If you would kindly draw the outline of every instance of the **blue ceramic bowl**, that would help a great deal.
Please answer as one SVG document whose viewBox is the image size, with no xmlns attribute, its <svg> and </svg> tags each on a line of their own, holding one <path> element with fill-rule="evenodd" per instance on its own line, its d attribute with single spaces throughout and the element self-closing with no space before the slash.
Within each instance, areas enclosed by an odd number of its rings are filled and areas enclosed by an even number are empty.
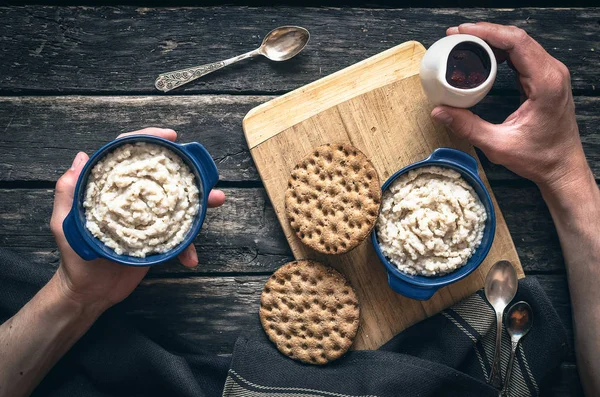
<svg viewBox="0 0 600 397">
<path fill-rule="evenodd" d="M 389 260 L 382 252 L 378 242 L 376 230 L 372 232 L 371 238 L 376 252 L 387 269 L 389 286 L 396 292 L 413 299 L 424 300 L 430 299 L 437 290 L 441 288 L 464 278 L 476 269 L 486 257 L 491 247 L 495 235 L 496 219 L 492 202 L 489 194 L 478 174 L 477 161 L 471 156 L 459 150 L 447 148 L 439 148 L 424 160 L 410 165 L 398 171 L 387 180 L 382 187 L 382 192 L 386 190 L 396 178 L 415 168 L 430 166 L 438 166 L 452 169 L 460 173 L 463 178 L 472 186 L 478 195 L 487 213 L 483 237 L 480 245 L 464 266 L 446 275 L 429 277 L 421 276 L 415 276 L 403 273 L 393 264 Z"/>
<path fill-rule="evenodd" d="M 63 223 L 63 229 L 65 236 L 71 247 L 79 256 L 86 260 L 91 260 L 102 257 L 118 263 L 133 266 L 149 266 L 166 261 L 176 256 L 186 248 L 193 240 L 200 230 L 205 217 L 209 193 L 219 179 L 218 171 L 214 162 L 205 148 L 198 143 L 177 144 L 165 139 L 147 135 L 134 135 L 115 140 L 107 144 L 94 153 L 83 169 L 78 179 L 74 194 L 73 206 Z M 170 251 L 160 254 L 155 254 L 142 258 L 125 255 L 120 255 L 93 236 L 85 226 L 86 220 L 83 204 L 85 191 L 89 174 L 98 161 L 119 146 L 138 142 L 145 142 L 163 146 L 180 156 L 194 174 L 199 190 L 200 208 L 190 230 L 182 242 Z"/>
</svg>

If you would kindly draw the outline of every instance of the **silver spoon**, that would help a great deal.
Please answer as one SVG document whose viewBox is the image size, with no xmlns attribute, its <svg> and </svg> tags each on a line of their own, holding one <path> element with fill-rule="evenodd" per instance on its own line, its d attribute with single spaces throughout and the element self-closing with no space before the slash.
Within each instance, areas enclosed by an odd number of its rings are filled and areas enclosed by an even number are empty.
<svg viewBox="0 0 600 397">
<path fill-rule="evenodd" d="M 505 321 L 505 326 L 507 331 L 511 338 L 511 342 L 512 346 L 510 358 L 507 369 L 506 378 L 502 392 L 502 396 L 507 396 L 510 384 L 514 359 L 519 341 L 523 337 L 529 332 L 533 324 L 533 312 L 531 307 L 527 302 L 521 301 L 512 305 L 508 310 Z"/>
<path fill-rule="evenodd" d="M 502 386 L 501 363 L 501 355 L 502 319 L 503 311 L 514 297 L 517 290 L 517 276 L 513 266 L 509 261 L 503 260 L 498 262 L 491 268 L 486 277 L 484 289 L 486 298 L 496 312 L 496 335 L 495 352 L 491 372 L 488 382 L 498 389 Z"/>
<path fill-rule="evenodd" d="M 241 60 L 257 56 L 262 55 L 273 61 L 284 61 L 293 57 L 303 50 L 310 38 L 309 32 L 304 28 L 296 26 L 282 26 L 273 30 L 266 35 L 260 47 L 252 51 L 226 60 L 185 69 L 164 73 L 159 75 L 155 82 L 155 87 L 159 90 L 166 92 L 183 85 L 205 75 Z"/>
</svg>

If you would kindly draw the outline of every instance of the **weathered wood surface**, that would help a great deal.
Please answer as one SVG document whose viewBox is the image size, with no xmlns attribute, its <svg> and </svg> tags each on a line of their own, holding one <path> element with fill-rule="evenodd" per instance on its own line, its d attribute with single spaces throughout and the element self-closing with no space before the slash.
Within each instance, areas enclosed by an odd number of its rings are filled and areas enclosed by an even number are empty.
<svg viewBox="0 0 600 397">
<path fill-rule="evenodd" d="M 570 67 L 583 144 L 595 175 L 600 178 L 599 98 L 597 66 L 600 62 L 600 8 L 499 10 L 481 9 L 344 9 L 215 7 L 203 8 L 69 7 L 0 7 L 0 231 L 0 246 L 31 254 L 35 262 L 58 264 L 58 257 L 48 225 L 53 193 L 49 189 L 79 149 L 90 153 L 122 132 L 153 125 L 178 129 L 182 141 L 196 140 L 205 144 L 218 163 L 229 200 L 222 209 L 211 210 L 197 244 L 201 264 L 197 269 L 188 270 L 174 263 L 152 268 L 148 278 L 124 305 L 141 327 L 164 326 L 201 344 L 207 351 L 228 354 L 241 331 L 258 325 L 255 314 L 262 283 L 271 272 L 292 257 L 258 177 L 243 138 L 241 120 L 249 109 L 279 94 L 298 87 L 407 40 L 417 39 L 427 46 L 444 34 L 445 27 L 468 21 L 485 20 L 524 27 L 554 55 Z M 569 300 L 563 260 L 550 216 L 536 188 L 486 160 L 482 160 L 528 276 L 537 275 L 572 337 Z M 275 64 L 259 58 L 218 72 L 165 97 L 152 88 L 158 72 L 218 60 L 246 51 L 258 44 L 266 31 L 281 24 L 298 24 L 309 28 L 313 36 L 305 52 L 290 62 Z M 519 105 L 512 75 L 503 65 L 492 95 L 475 108 L 482 117 L 499 122 Z M 561 367 L 545 396 L 582 395 L 573 354 Z"/>
<path fill-rule="evenodd" d="M 455 7 L 467 8 L 472 7 L 478 7 L 482 8 L 497 7 L 499 3 L 493 0 L 404 0 L 400 3 L 396 0 L 370 0 L 366 2 L 362 0 L 239 0 L 203 0 L 200 5 L 198 0 L 160 0 L 4 0 L 2 4 L 11 5 L 23 5 L 27 4 L 65 6 L 124 6 L 129 5 L 133 6 L 150 7 L 156 6 L 161 7 L 166 5 L 170 7 L 211 6 L 243 6 L 247 7 L 282 6 L 307 7 L 334 7 L 387 8 L 396 8 L 400 5 L 407 8 L 420 7 L 442 7 L 446 8 Z M 590 5 L 589 1 L 583 0 L 503 0 L 501 4 L 502 8 L 523 7 L 566 7 L 570 8 L 579 7 L 585 7 Z"/>
<path fill-rule="evenodd" d="M 200 344 L 202 348 L 214 353 L 230 353 L 236 338 L 243 333 L 259 327 L 258 312 L 260 297 L 264 284 L 269 276 L 258 276 L 214 277 L 193 277 L 169 279 L 146 279 L 124 304 L 127 311 L 135 318 L 149 326 L 159 325 Z M 539 275 L 531 277 L 536 277 L 545 291 L 563 322 L 572 341 L 571 311 L 565 275 Z M 574 359 L 572 351 L 570 359 Z"/>
<path fill-rule="evenodd" d="M 250 109 L 273 98 L 269 96 L 208 95 L 204 96 L 174 96 L 169 97 L 137 96 L 108 97 L 66 96 L 0 97 L 0 182 L 29 181 L 54 182 L 69 166 L 76 153 L 81 150 L 90 154 L 122 132 L 130 131 L 149 126 L 160 126 L 173 128 L 179 132 L 179 140 L 183 142 L 196 140 L 205 145 L 217 163 L 222 181 L 258 181 L 259 177 L 251 158 L 243 134 L 241 123 L 244 116 Z M 600 97 L 576 96 L 577 117 L 586 154 L 596 176 L 600 178 Z M 480 116 L 493 122 L 500 122 L 519 106 L 519 98 L 515 96 L 489 96 L 474 109 Z M 490 163 L 482 156 L 482 162 L 489 180 L 495 181 L 519 178 L 504 168 Z"/>
<path fill-rule="evenodd" d="M 178 264 L 174 261 L 166 265 L 153 267 L 152 272 L 158 274 L 172 273 L 191 274 L 271 272 L 292 258 L 291 253 L 263 189 L 224 189 L 228 197 L 224 206 L 217 209 L 209 209 L 203 228 L 196 240 L 199 259 L 202 264 L 195 269 L 190 270 Z M 52 212 L 53 190 L 44 190 L 18 189 L 14 190 L 0 190 L 0 246 L 27 252 L 33 251 L 35 260 L 58 264 L 59 257 L 48 224 Z"/>
<path fill-rule="evenodd" d="M 129 312 L 141 327 L 165 327 L 178 334 L 195 341 L 208 351 L 215 353 L 229 353 L 240 332 L 258 326 L 255 309 L 263 283 L 271 272 L 292 258 L 263 188 L 248 189 L 225 189 L 229 199 L 222 208 L 209 211 L 205 227 L 196 242 L 201 265 L 193 271 L 175 263 L 152 268 L 149 277 L 126 303 Z M 498 186 L 495 191 L 525 269 L 529 275 L 536 274 L 566 327 L 572 341 L 571 315 L 564 266 L 555 231 L 546 208 L 536 188 L 531 186 L 519 188 Z M 36 262 L 58 264 L 58 256 L 48 226 L 53 196 L 52 190 L 24 189 L 0 190 L 0 246 L 31 254 Z M 579 380 L 573 366 L 563 366 L 547 396 L 578 395 Z M 573 362 L 574 353 L 568 359 Z"/>
<path fill-rule="evenodd" d="M 0 92 L 129 93 L 157 93 L 153 86 L 154 79 L 159 73 L 223 59 L 248 51 L 259 45 L 264 34 L 271 28 L 281 25 L 300 25 L 310 29 L 312 39 L 305 52 L 287 63 L 271 63 L 265 59 L 256 59 L 216 72 L 180 89 L 177 93 L 280 93 L 296 88 L 405 41 L 416 40 L 428 46 L 444 35 L 447 27 L 466 22 L 484 20 L 523 27 L 554 55 L 571 67 L 574 89 L 594 93 L 599 89 L 595 65 L 600 64 L 600 8 L 592 8 L 584 10 L 570 9 L 351 9 L 210 7 L 202 8 L 66 7 L 0 7 Z M 515 90 L 514 80 L 506 67 L 502 67 L 494 90 Z"/>
<path fill-rule="evenodd" d="M 180 279 L 146 279 L 123 305 L 133 320 L 141 328 L 151 333 L 156 328 L 168 330 L 198 344 L 205 352 L 219 354 L 230 354 L 236 339 L 239 335 L 261 329 L 257 314 L 262 288 L 268 276 L 213 277 L 191 277 Z M 570 305 L 565 275 L 541 275 L 536 276 L 566 327 L 572 347 L 572 333 Z M 563 364 L 543 396 L 577 396 L 582 395 L 578 376 L 574 364 L 570 363 L 575 359 L 572 350 L 568 361 Z"/>
<path fill-rule="evenodd" d="M 213 157 L 219 169 L 221 180 L 259 180 L 258 175 L 251 159 L 243 136 L 241 121 L 248 110 L 270 98 L 251 96 L 214 96 L 159 97 L 83 97 L 75 96 L 53 97 L 0 97 L 0 181 L 54 181 L 67 169 L 78 151 L 86 151 L 89 155 L 106 143 L 112 140 L 120 133 L 136 130 L 150 126 L 168 127 L 178 130 L 180 142 L 198 141 L 204 144 Z"/>
<path fill-rule="evenodd" d="M 203 341 L 211 351 L 228 352 L 240 330 L 245 328 L 256 315 L 251 306 L 257 304 L 262 285 L 270 273 L 292 257 L 277 224 L 273 210 L 265 200 L 266 195 L 263 189 L 225 189 L 229 199 L 223 208 L 210 211 L 204 228 L 197 241 L 201 265 L 197 269 L 189 270 L 174 263 L 152 268 L 150 276 L 127 304 L 136 316 L 159 322 L 195 340 Z M 503 209 L 526 271 L 530 274 L 536 273 L 571 335 L 570 308 L 564 270 L 555 232 L 543 203 L 534 188 L 500 188 L 496 194 L 507 206 Z M 0 246 L 26 253 L 38 263 L 58 263 L 58 257 L 48 225 L 53 194 L 51 190 L 9 189 L 0 191 Z M 232 277 L 226 274 L 238 274 Z"/>
<path fill-rule="evenodd" d="M 240 272 L 246 273 L 271 272 L 291 258 L 291 253 L 263 188 L 239 189 L 226 188 L 227 198 L 225 205 L 217 209 L 209 209 L 202 231 L 195 240 L 201 265 L 194 269 L 188 269 L 174 263 L 153 267 L 151 271 L 156 276 L 167 274 L 206 274 Z M 517 188 L 503 185 L 493 188 L 505 218 L 526 273 L 564 273 L 564 264 L 555 229 L 547 209 L 537 189 L 531 186 Z M 33 189 L 0 189 L 0 246 L 27 252 L 33 250 L 37 261 L 58 263 L 58 257 L 48 224 L 52 209 L 53 191 Z"/>
</svg>

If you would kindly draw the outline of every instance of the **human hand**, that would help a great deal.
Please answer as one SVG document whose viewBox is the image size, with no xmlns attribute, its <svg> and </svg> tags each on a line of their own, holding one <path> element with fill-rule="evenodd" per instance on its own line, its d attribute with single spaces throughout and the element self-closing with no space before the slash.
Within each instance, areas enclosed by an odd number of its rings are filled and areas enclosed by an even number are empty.
<svg viewBox="0 0 600 397">
<path fill-rule="evenodd" d="M 462 33 L 479 37 L 494 47 L 499 62 L 506 60 L 517 72 L 522 91 L 526 97 L 522 105 L 501 124 L 495 125 L 483 120 L 468 110 L 442 106 L 436 107 L 431 114 L 434 119 L 446 125 L 455 135 L 468 141 L 482 150 L 490 161 L 503 165 L 519 175 L 533 181 L 541 187 L 554 190 L 573 183 L 585 176 L 589 171 L 579 136 L 571 90 L 569 71 L 565 65 L 551 56 L 532 38 L 523 29 L 482 22 L 475 24 L 465 24 L 447 29 L 447 35 Z"/>
<path fill-rule="evenodd" d="M 102 258 L 89 261 L 85 261 L 72 250 L 65 237 L 62 228 L 63 221 L 71 209 L 74 192 L 78 177 L 89 157 L 85 153 L 79 152 L 74 160 L 71 168 L 61 176 L 56 185 L 54 207 L 50 225 L 61 254 L 61 262 L 55 277 L 61 291 L 67 298 L 85 306 L 92 306 L 100 312 L 121 301 L 131 293 L 147 273 L 149 267 L 131 267 L 119 264 Z M 119 135 L 119 137 L 136 134 L 142 134 L 153 135 L 174 141 L 177 136 L 176 132 L 169 129 L 147 128 L 142 130 Z M 185 267 L 194 267 L 199 263 L 195 248 L 192 243 L 177 257 Z M 225 199 L 224 193 L 219 190 L 212 190 L 209 196 L 208 207 L 217 207 L 223 204 Z"/>
</svg>

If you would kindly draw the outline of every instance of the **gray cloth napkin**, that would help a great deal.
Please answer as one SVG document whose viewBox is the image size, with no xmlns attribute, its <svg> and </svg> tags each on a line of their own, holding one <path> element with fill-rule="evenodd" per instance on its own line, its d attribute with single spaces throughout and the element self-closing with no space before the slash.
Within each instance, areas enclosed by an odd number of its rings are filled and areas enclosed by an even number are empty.
<svg viewBox="0 0 600 397">
<path fill-rule="evenodd" d="M 120 304 L 106 312 L 77 344 L 59 361 L 34 392 L 34 396 L 96 397 L 117 396 L 244 396 L 249 397 L 294 396 L 421 396 L 497 397 L 498 393 L 484 382 L 489 373 L 495 335 L 494 314 L 480 292 L 453 307 L 402 332 L 379 350 L 350 352 L 341 359 L 322 367 L 301 364 L 280 354 L 260 329 L 253 330 L 250 336 L 239 338 L 235 346 L 232 358 L 205 354 L 195 345 L 156 326 L 141 326 L 131 323 Z M 520 280 L 516 300 L 526 300 L 534 310 L 534 326 L 520 346 L 514 368 L 511 396 L 543 396 L 543 387 L 568 352 L 566 332 L 550 302 L 535 278 Z M 0 248 L 0 324 L 16 313 L 47 281 L 56 270 L 49 265 L 36 265 L 24 255 L 18 255 Z M 508 362 L 509 340 L 505 333 L 503 345 L 503 370 Z"/>
<path fill-rule="evenodd" d="M 306 396 L 483 396 L 498 397 L 498 391 L 486 383 L 490 372 L 495 342 L 495 313 L 484 298 L 483 291 L 479 291 L 460 303 L 402 332 L 377 351 L 351 351 L 341 359 L 323 367 L 301 364 L 282 355 L 260 332 L 248 337 L 240 338 L 236 344 L 223 395 L 227 397 Z M 568 353 L 566 332 L 548 298 L 535 278 L 527 278 L 519 281 L 519 289 L 514 301 L 525 300 L 533 307 L 534 325 L 529 334 L 523 338 L 518 348 L 510 390 L 510 396 L 539 396 L 544 384 Z M 502 356 L 503 379 L 504 379 L 511 346 L 508 334 L 503 329 Z"/>
</svg>

